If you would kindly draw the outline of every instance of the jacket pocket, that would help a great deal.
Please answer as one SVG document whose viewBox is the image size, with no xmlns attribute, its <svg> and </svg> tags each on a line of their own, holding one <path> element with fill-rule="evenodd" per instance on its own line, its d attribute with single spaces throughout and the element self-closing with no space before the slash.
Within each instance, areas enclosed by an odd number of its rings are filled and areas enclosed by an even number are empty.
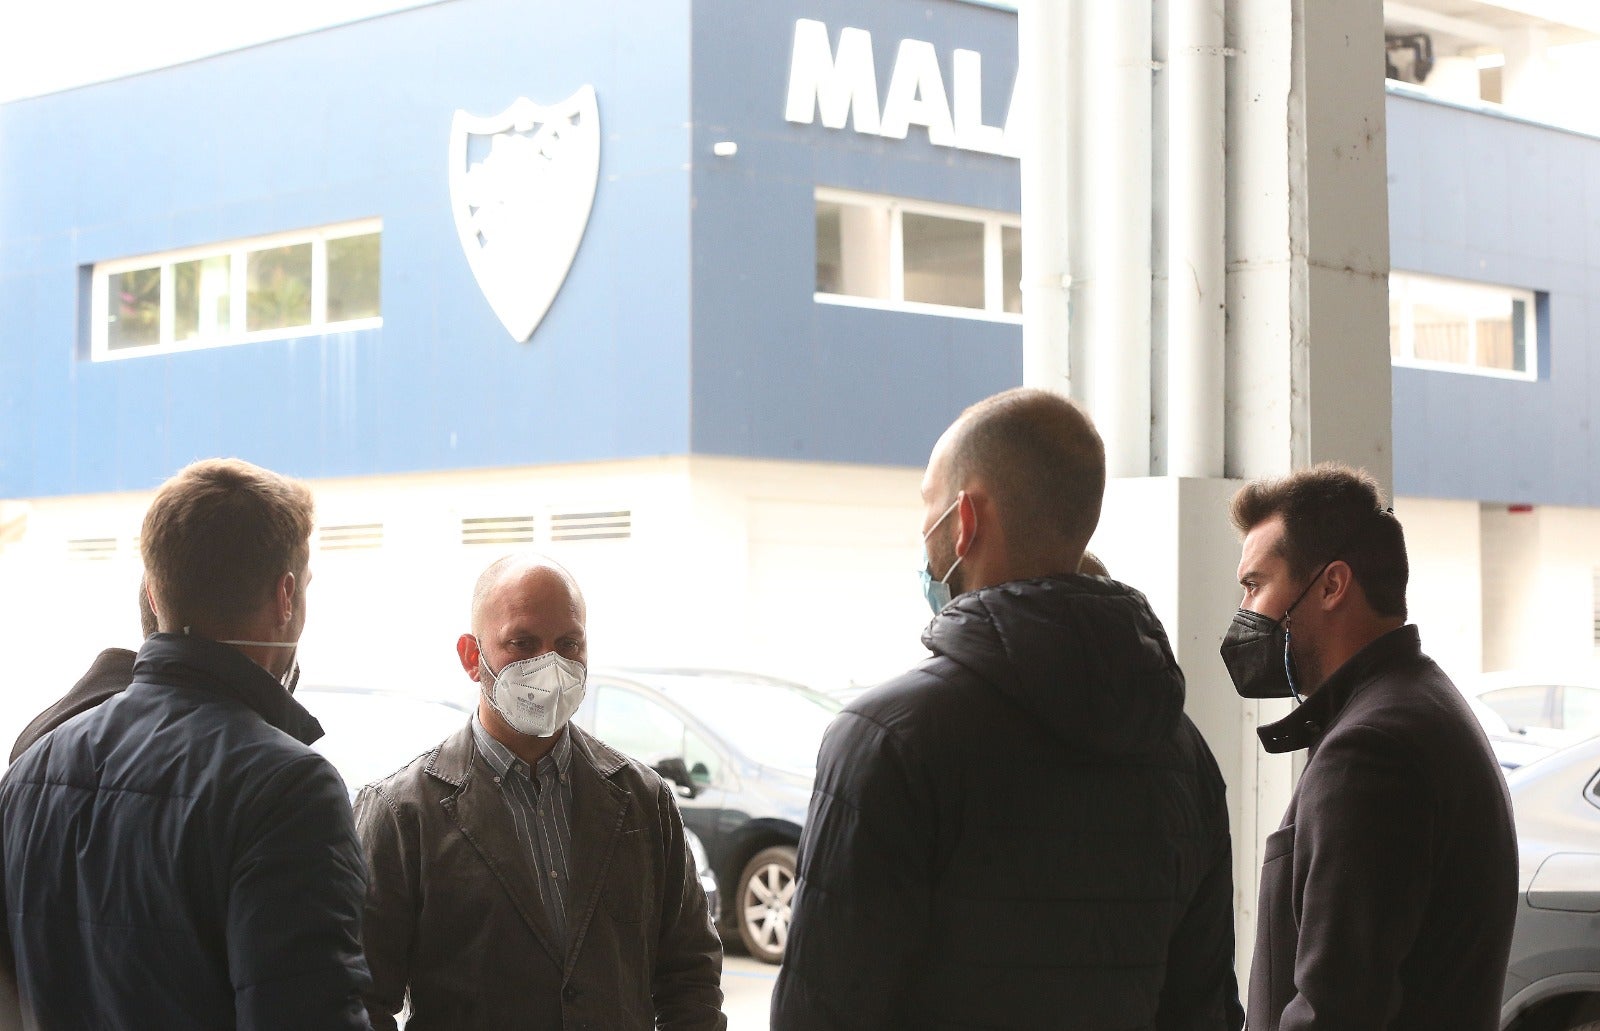
<svg viewBox="0 0 1600 1031">
<path fill-rule="evenodd" d="M 1292 824 L 1274 832 L 1266 838 L 1263 847 L 1258 916 L 1257 938 L 1251 970 L 1247 1026 L 1253 1031 L 1276 1031 L 1283 1009 L 1294 996 L 1294 969 L 1298 946 L 1298 921 L 1294 909 L 1294 852 L 1295 828 Z"/>
</svg>

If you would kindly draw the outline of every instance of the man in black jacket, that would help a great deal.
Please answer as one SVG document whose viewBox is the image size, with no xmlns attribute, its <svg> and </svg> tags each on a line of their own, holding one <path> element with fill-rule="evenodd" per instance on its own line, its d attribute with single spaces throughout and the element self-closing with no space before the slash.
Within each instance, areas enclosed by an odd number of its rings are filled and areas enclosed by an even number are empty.
<svg viewBox="0 0 1600 1031">
<path fill-rule="evenodd" d="M 312 499 L 304 486 L 239 460 L 196 462 L 161 487 L 142 524 L 141 548 L 160 631 L 143 643 L 127 690 L 54 730 L 13 764 L 0 785 L 0 863 L 4 869 L 4 932 L 0 939 L 0 1028 L 124 1028 L 365 1029 L 368 1025 L 360 994 L 370 981 L 359 945 L 364 872 L 344 785 L 331 765 L 308 746 L 322 731 L 285 688 L 305 619 Z"/>
<path fill-rule="evenodd" d="M 1281 826 L 1265 843 L 1248 1011 L 1251 1031 L 1495 1030 L 1513 927 L 1518 885 L 1518 860 L 1510 799 L 1485 735 L 1449 678 L 1421 652 L 1417 628 L 1405 625 L 1408 570 L 1403 533 L 1370 475 L 1326 464 L 1282 479 L 1249 483 L 1233 500 L 1232 517 L 1244 540 L 1239 575 L 1245 598 L 1223 643 L 1223 657 L 1240 693 L 1248 697 L 1304 697 L 1293 714 L 1258 731 L 1268 752 L 1309 749 L 1308 761 Z"/>
<path fill-rule="evenodd" d="M 21 731 L 8 760 L 13 763 L 32 745 L 72 717 L 95 707 L 125 690 L 132 681 L 136 653 L 127 648 L 106 648 L 98 655 L 82 678 L 62 697 L 39 714 Z M 141 639 L 145 639 L 157 632 L 156 616 L 149 602 L 146 581 L 140 579 L 138 605 L 141 627 Z"/>
<path fill-rule="evenodd" d="M 1233 973 L 1231 852 L 1223 780 L 1205 742 L 1183 713 L 1184 683 L 1161 625 L 1140 593 L 1108 579 L 1076 575 L 1084 549 L 1098 522 L 1105 475 L 1103 446 L 1088 418 L 1069 401 L 1043 391 L 1017 390 L 992 397 L 965 412 L 935 446 L 924 481 L 925 589 L 937 613 L 922 639 L 934 656 L 853 702 L 826 734 L 800 852 L 795 914 L 773 1002 L 774 1031 L 863 1028 L 1236 1029 L 1242 1020 Z"/>
</svg>

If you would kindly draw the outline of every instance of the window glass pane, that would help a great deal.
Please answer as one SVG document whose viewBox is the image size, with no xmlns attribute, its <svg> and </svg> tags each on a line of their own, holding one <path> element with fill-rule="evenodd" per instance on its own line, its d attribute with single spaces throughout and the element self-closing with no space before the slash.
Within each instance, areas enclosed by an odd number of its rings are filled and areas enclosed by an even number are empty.
<svg viewBox="0 0 1600 1031">
<path fill-rule="evenodd" d="M 1022 295 L 1020 283 L 1021 273 L 1021 228 L 1002 225 L 1001 231 L 1003 297 L 1003 308 L 1006 313 L 1020 314 L 1022 310 Z"/>
<path fill-rule="evenodd" d="M 225 335 L 230 329 L 230 277 L 231 260 L 227 254 L 202 259 L 178 263 L 173 266 L 175 298 L 174 320 L 174 339 L 179 341 Z"/>
<path fill-rule="evenodd" d="M 311 321 L 311 285 L 312 245 L 308 242 L 253 252 L 247 257 L 247 330 L 252 331 L 269 330 L 309 325 Z"/>
<path fill-rule="evenodd" d="M 1417 359 L 1466 365 L 1469 352 L 1468 321 L 1457 312 L 1433 305 L 1419 303 L 1413 308 L 1414 330 L 1414 355 Z"/>
<path fill-rule="evenodd" d="M 684 724 L 659 704 L 632 691 L 602 686 L 598 692 L 595 721 L 595 735 L 610 746 L 644 762 L 653 763 L 665 758 L 684 758 Z"/>
<path fill-rule="evenodd" d="M 1562 729 L 1577 732 L 1587 736 L 1600 733 L 1600 689 L 1577 685 L 1566 685 L 1563 690 Z"/>
<path fill-rule="evenodd" d="M 1550 711 L 1550 698 L 1554 688 L 1546 685 L 1528 685 L 1500 689 L 1487 692 L 1480 696 L 1480 700 L 1501 716 L 1513 731 L 1529 727 L 1550 728 L 1553 722 Z"/>
<path fill-rule="evenodd" d="M 380 254 L 378 233 L 331 240 L 327 242 L 328 283 L 327 298 L 327 320 L 333 322 L 375 317 L 380 314 Z"/>
<path fill-rule="evenodd" d="M 984 305 L 983 223 L 910 213 L 903 215 L 904 297 L 909 301 L 982 309 Z"/>
<path fill-rule="evenodd" d="M 108 276 L 108 306 L 107 347 L 112 350 L 158 344 L 160 339 L 160 267 L 133 270 Z"/>
<path fill-rule="evenodd" d="M 889 298 L 889 253 L 890 213 L 886 207 L 845 204 L 818 200 L 816 207 L 816 292 L 879 299 Z"/>
</svg>

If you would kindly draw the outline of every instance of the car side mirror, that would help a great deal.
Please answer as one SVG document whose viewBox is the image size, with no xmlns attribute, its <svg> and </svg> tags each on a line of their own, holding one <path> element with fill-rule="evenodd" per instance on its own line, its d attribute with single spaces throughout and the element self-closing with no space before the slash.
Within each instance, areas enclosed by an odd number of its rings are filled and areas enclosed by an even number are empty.
<svg viewBox="0 0 1600 1031">
<path fill-rule="evenodd" d="M 681 798 L 694 798 L 698 793 L 698 788 L 684 759 L 680 757 L 673 757 L 660 760 L 651 767 L 665 779 L 674 785 L 674 792 Z"/>
</svg>

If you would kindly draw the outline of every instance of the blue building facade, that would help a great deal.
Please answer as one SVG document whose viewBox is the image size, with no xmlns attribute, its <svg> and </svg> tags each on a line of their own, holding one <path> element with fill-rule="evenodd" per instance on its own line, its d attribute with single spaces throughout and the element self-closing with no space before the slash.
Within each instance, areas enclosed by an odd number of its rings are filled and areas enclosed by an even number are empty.
<svg viewBox="0 0 1600 1031">
<path fill-rule="evenodd" d="M 903 0 L 864 7 L 856 0 L 515 3 L 510 0 L 451 0 L 186 64 L 0 106 L 0 498 L 28 498 L 148 489 L 191 458 L 231 453 L 310 478 L 506 467 L 677 454 L 918 466 L 930 441 L 965 403 L 1021 381 L 1021 333 L 1017 318 L 936 313 L 910 306 L 824 303 L 815 296 L 817 190 L 836 189 L 1001 213 L 1020 209 L 1016 159 L 933 143 L 920 125 L 898 140 L 784 117 L 797 21 L 823 22 L 834 45 L 847 27 L 868 30 L 879 98 L 888 94 L 903 40 L 930 44 L 952 89 L 958 49 L 982 54 L 980 118 L 1003 125 L 1016 69 L 1015 15 L 959 0 Z M 1538 296 L 1537 377 L 1523 380 L 1397 366 L 1393 384 L 1397 492 L 1430 497 L 1594 506 L 1600 493 L 1600 365 L 1591 358 L 1600 282 L 1600 140 L 1401 92 L 1388 102 L 1392 263 L 1397 270 L 1519 287 Z M 381 326 L 98 362 L 91 352 L 91 270 L 100 262 L 359 219 L 381 221 Z M 593 212 L 563 288 L 529 342 L 516 342 L 499 323 L 470 271 L 454 228 L 446 154 L 453 113 L 494 114 L 520 96 L 551 104 L 587 83 L 597 90 L 602 144 Z"/>
<path fill-rule="evenodd" d="M 453 0 L 0 108 L 0 311 L 0 497 L 41 497 L 148 489 L 192 458 L 229 453 L 310 478 L 692 454 L 917 464 L 930 438 L 962 404 L 1020 379 L 1020 331 L 1015 323 L 816 305 L 811 242 L 816 184 L 861 188 L 1014 212 L 1019 204 L 1016 160 L 931 146 L 920 127 L 900 141 L 784 121 L 785 80 L 795 19 L 818 18 L 836 28 L 861 15 L 859 4 L 612 1 L 589 5 Z M 359 219 L 381 219 L 382 326 L 102 361 L 90 354 L 91 269 L 100 262 Z M 452 113 L 495 114 L 520 96 L 551 104 L 587 83 L 597 90 L 602 138 L 599 181 L 587 230 L 564 285 L 529 343 L 510 338 L 475 283 L 453 225 L 446 156 Z M 994 119 L 1003 118 L 1015 62 L 1014 16 L 962 2 L 888 4 L 872 18 L 884 84 L 902 37 L 984 51 Z M 712 157 L 712 141 L 738 140 L 736 157 Z"/>
</svg>

